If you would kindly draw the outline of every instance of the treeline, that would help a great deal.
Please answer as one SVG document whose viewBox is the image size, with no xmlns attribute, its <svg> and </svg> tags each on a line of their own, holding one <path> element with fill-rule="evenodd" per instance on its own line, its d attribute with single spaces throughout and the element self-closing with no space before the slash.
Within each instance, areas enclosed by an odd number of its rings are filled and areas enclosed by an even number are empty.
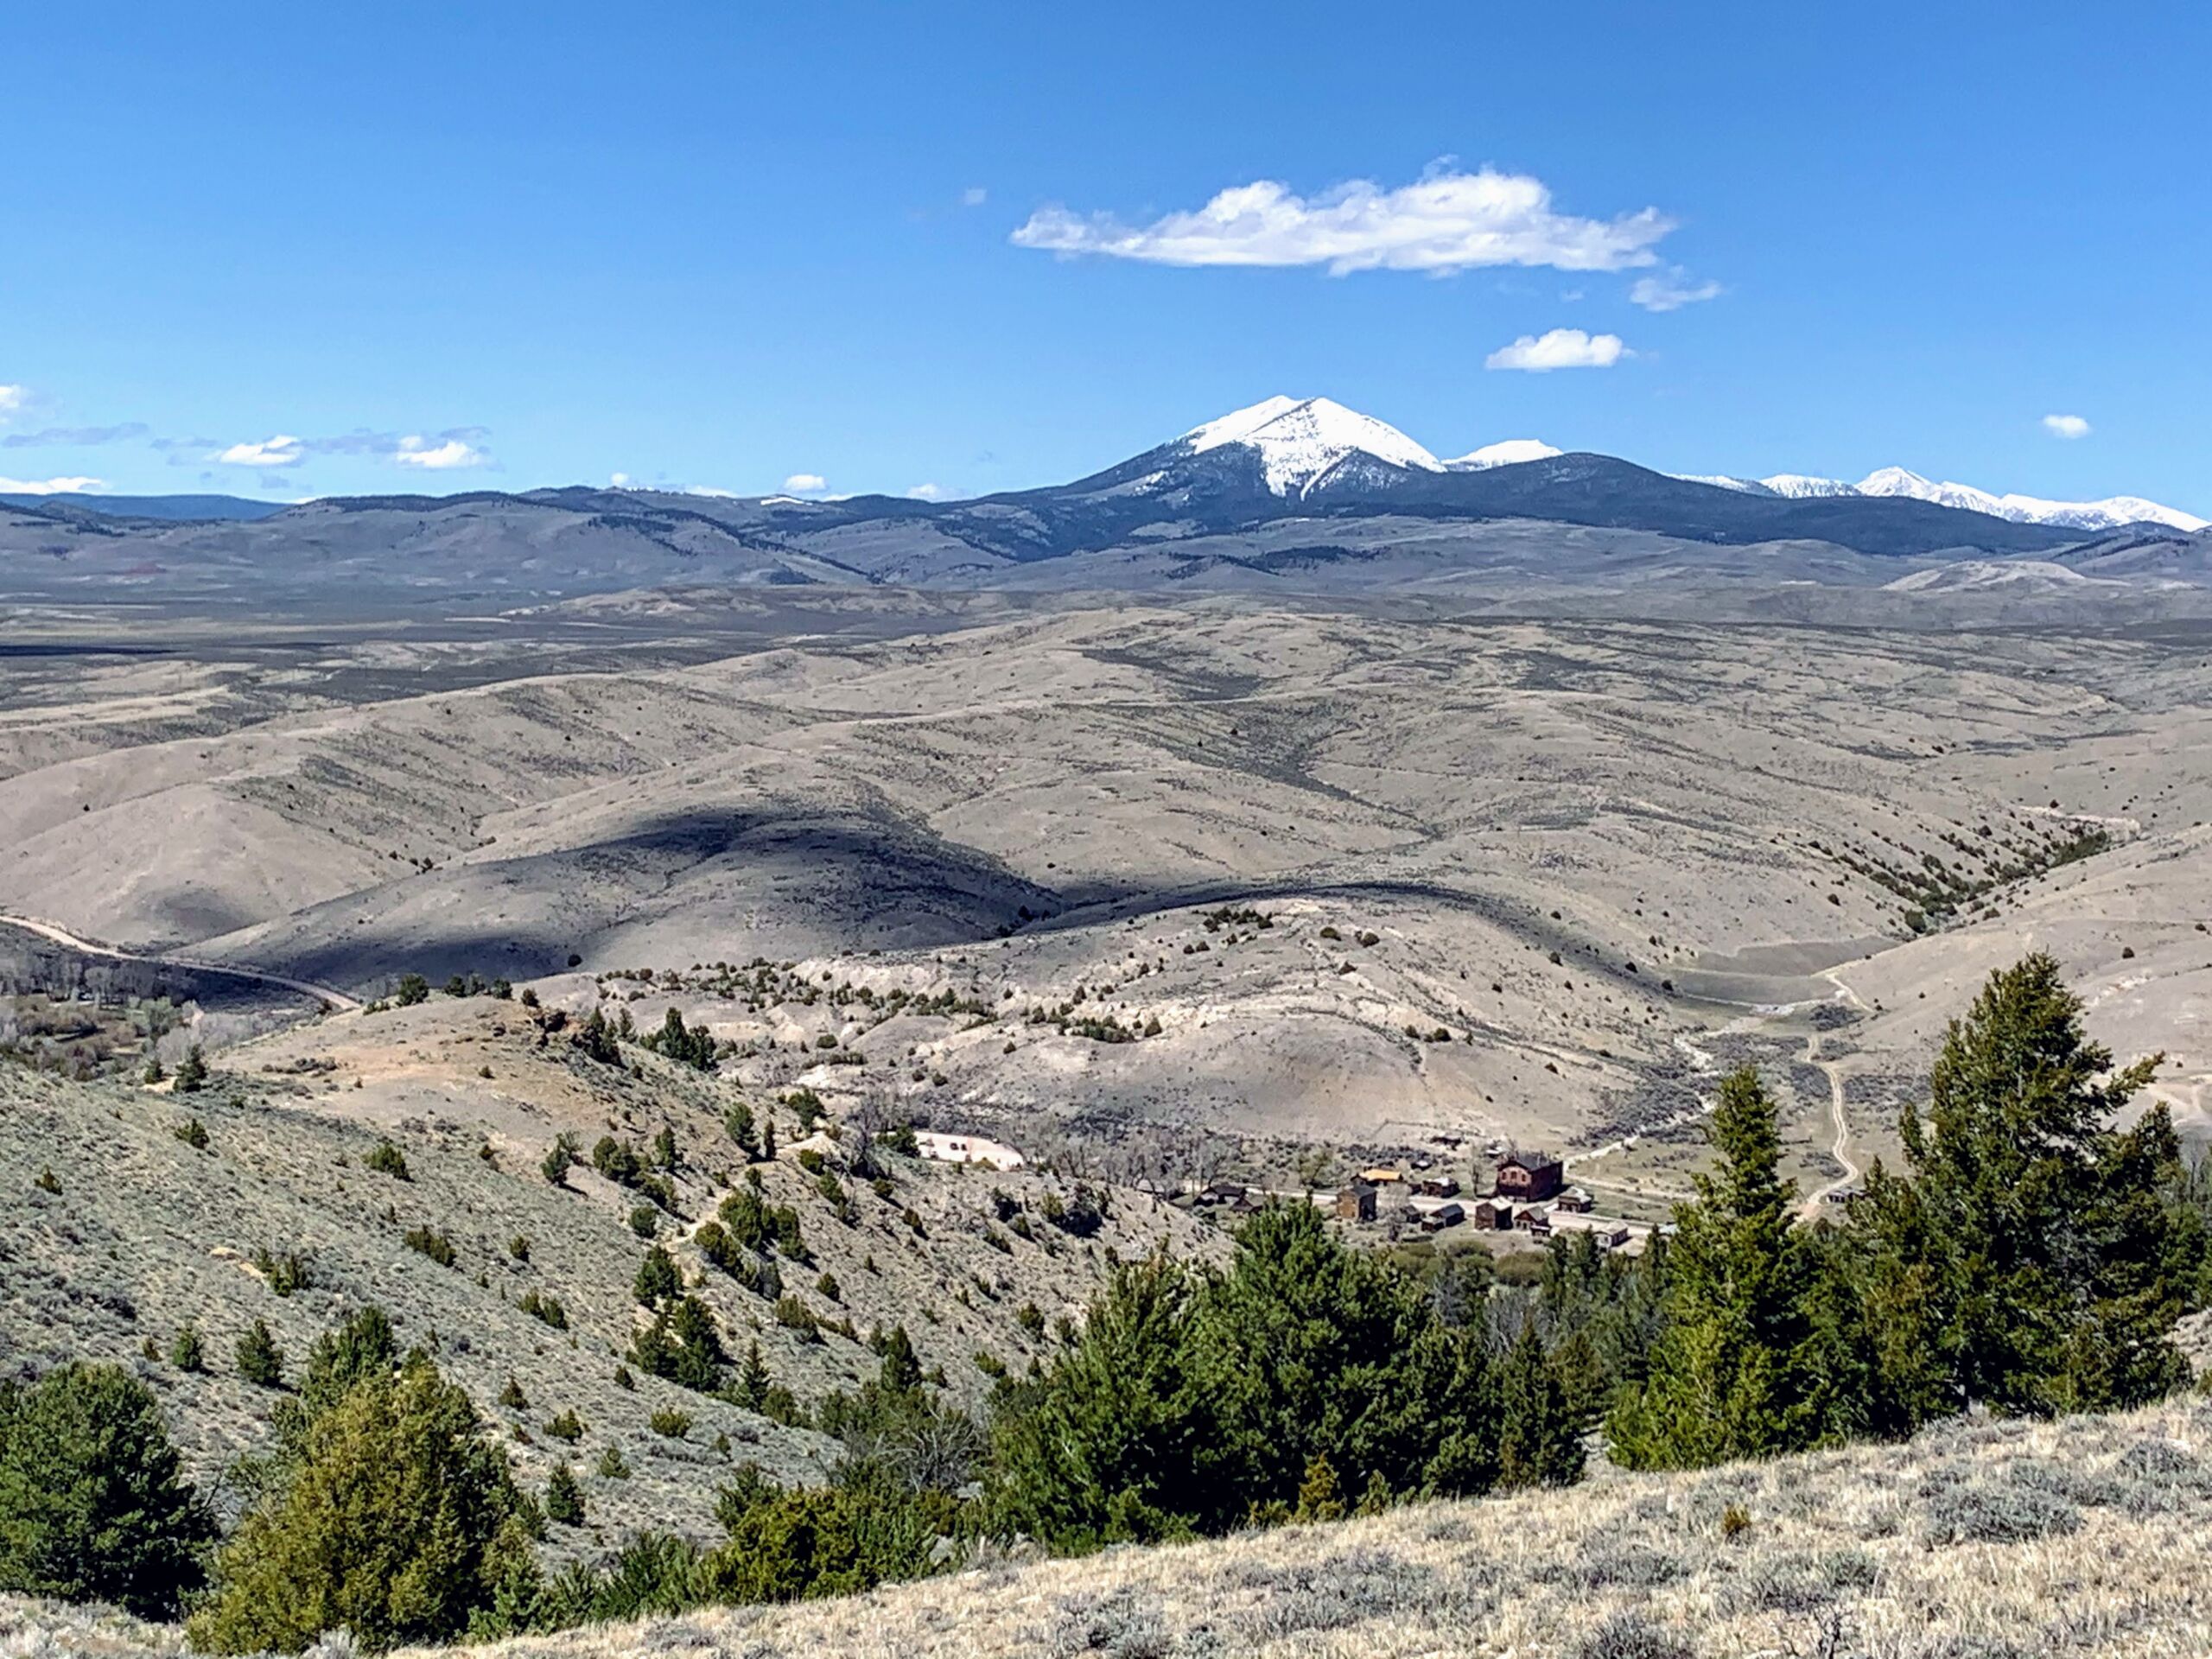
<svg viewBox="0 0 2212 1659">
<path fill-rule="evenodd" d="M 1687 1467 L 1868 1438 L 1894 1438 L 1965 1409 L 2040 1414 L 2138 1405 L 2187 1382 L 2172 1325 L 2206 1299 L 2212 1175 L 2186 1169 L 2163 1108 L 2114 1127 L 2157 1062 L 2113 1071 L 2046 957 L 1998 974 L 1947 1036 L 1925 1109 L 1904 1122 L 1905 1169 L 1874 1172 L 1845 1217 L 1802 1225 L 1780 1163 L 1777 1106 L 1748 1069 L 1725 1079 L 1712 1125 L 1718 1165 L 1640 1259 L 1554 1239 L 1534 1282 L 1496 1284 L 1481 1250 L 1408 1265 L 1346 1246 L 1308 1205 L 1275 1205 L 1249 1220 L 1222 1268 L 1154 1258 L 1119 1264 L 1098 1304 L 1024 1376 L 1002 1375 L 980 1421 L 950 1404 L 899 1328 L 872 1334 L 879 1375 L 800 1414 L 753 1352 L 734 1367 L 671 1257 L 650 1251 L 636 1293 L 648 1315 L 630 1358 L 703 1391 L 816 1427 L 845 1446 L 826 1484 L 785 1490 L 743 1465 L 719 1496 L 720 1542 L 641 1535 L 603 1563 L 545 1572 L 536 1548 L 553 1525 L 586 1521 L 586 1494 L 564 1465 L 537 1493 L 522 1489 L 467 1396 L 369 1308 L 315 1344 L 297 1392 L 277 1406 L 274 1452 L 236 1471 L 252 1504 L 226 1540 L 181 1476 L 150 1392 L 116 1367 L 65 1367 L 29 1390 L 0 1390 L 0 1588 L 118 1602 L 160 1618 L 184 1611 L 204 1651 L 296 1650 L 341 1625 L 366 1647 L 529 1632 L 701 1604 L 839 1594 L 937 1570 L 987 1537 L 1074 1552 L 1370 1511 L 1405 1500 L 1573 1482 L 1594 1440 L 1630 1467 Z"/>
</svg>

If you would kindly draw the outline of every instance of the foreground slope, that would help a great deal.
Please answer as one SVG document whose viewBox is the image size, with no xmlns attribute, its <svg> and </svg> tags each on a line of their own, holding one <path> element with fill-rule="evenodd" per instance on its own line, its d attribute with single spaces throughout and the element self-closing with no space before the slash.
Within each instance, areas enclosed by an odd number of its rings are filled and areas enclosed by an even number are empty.
<svg viewBox="0 0 2212 1659">
<path fill-rule="evenodd" d="M 1220 1236 L 1137 1193 L 1108 1193 L 1096 1231 L 1082 1237 L 1043 1220 L 1048 1191 L 1071 1199 L 1072 1185 L 1040 1172 L 958 1168 L 883 1153 L 880 1189 L 833 1142 L 819 1141 L 820 1170 L 805 1166 L 792 1113 L 777 1115 L 783 1155 L 748 1168 L 722 1124 L 737 1090 L 632 1046 L 616 1066 L 584 1058 L 557 1032 L 542 1047 L 527 1009 L 492 997 L 442 998 L 416 1007 L 347 1015 L 223 1051 L 207 1089 L 191 1095 L 116 1083 L 79 1084 L 0 1065 L 0 1376 L 29 1376 L 70 1358 L 130 1364 L 155 1387 L 203 1490 L 234 1456 L 268 1450 L 276 1393 L 245 1382 L 232 1359 L 238 1339 L 257 1318 L 274 1331 L 295 1384 L 314 1338 L 366 1304 L 386 1309 L 404 1344 L 425 1346 L 493 1422 L 531 1487 L 564 1459 L 583 1478 L 596 1535 L 563 1528 L 556 1551 L 580 1554 L 645 1525 L 715 1536 L 714 1492 L 741 1459 L 788 1482 L 818 1480 L 842 1449 L 828 1438 L 646 1374 L 617 1376 L 645 1315 L 633 1288 L 648 1247 L 632 1221 L 642 1217 L 715 1318 L 734 1369 L 757 1343 L 770 1378 L 804 1410 L 877 1373 L 868 1333 L 901 1325 L 947 1399 L 975 1410 L 991 1386 L 978 1356 L 1016 1371 L 1052 1350 L 1049 1321 L 1078 1315 L 1097 1293 L 1114 1255 L 1218 1253 Z M 729 1190 L 754 1179 L 765 1205 L 795 1211 L 804 1249 L 752 1258 L 781 1281 L 748 1287 L 709 1264 L 692 1237 Z M 540 1166 L 556 1134 L 574 1134 L 587 1154 L 603 1135 L 645 1154 L 664 1129 L 678 1147 L 671 1214 L 584 1166 L 552 1185 Z M 187 1325 L 202 1338 L 205 1370 L 180 1369 L 172 1348 Z M 581 1439 L 549 1435 L 547 1423 L 569 1410 L 582 1421 Z M 297 1256 L 307 1282 L 289 1289 L 275 1272 Z M 385 1143 L 401 1154 L 404 1174 L 372 1163 Z M 681 1433 L 654 1427 L 666 1411 L 690 1419 Z M 629 1472 L 599 1469 L 611 1450 Z M 502 1402 L 510 1378 L 525 1403 Z M 557 1325 L 531 1310 L 558 1304 Z"/>
<path fill-rule="evenodd" d="M 1024 1563 L 1000 1559 L 942 1578 L 797 1606 L 716 1610 L 474 1648 L 489 1659 L 608 1659 L 675 1651 L 850 1659 L 1013 1659 L 1013 1656 L 1277 1656 L 1560 1655 L 1570 1659 L 1689 1659 L 1689 1656 L 1823 1656 L 1825 1659 L 2024 1659 L 2026 1655 L 2184 1656 L 2212 1646 L 2212 1405 L 2197 1398 L 2123 1416 L 2039 1422 L 1958 1419 L 1901 1447 L 1868 1446 L 1676 1476 L 1618 1476 L 1570 1491 L 1411 1507 L 1368 1519 L 1259 1532 L 1186 1547 L 1116 1550 L 1091 1559 Z M 18 1653 L 126 1656 L 180 1650 L 176 1630 L 74 1610 L 0 1599 L 0 1636 Z"/>
</svg>

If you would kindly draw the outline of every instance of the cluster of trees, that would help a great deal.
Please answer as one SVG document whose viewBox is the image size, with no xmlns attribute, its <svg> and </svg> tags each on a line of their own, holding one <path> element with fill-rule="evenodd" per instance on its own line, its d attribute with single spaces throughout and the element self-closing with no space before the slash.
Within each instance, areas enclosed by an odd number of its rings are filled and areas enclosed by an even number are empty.
<svg viewBox="0 0 2212 1659">
<path fill-rule="evenodd" d="M 1964 1018 L 1952 1021 L 1932 1076 L 1929 1110 L 1904 1117 L 1904 1172 L 1874 1169 L 1844 1225 L 1791 1226 L 1795 1190 L 1779 1179 L 1776 1106 L 1749 1071 L 1726 1081 L 1713 1123 L 1720 1163 L 1679 1214 L 1660 1325 L 1640 1382 L 1620 1392 L 1606 1424 L 1613 1457 L 1633 1467 L 1685 1467 L 1865 1438 L 1902 1438 L 1931 1421 L 1978 1406 L 2006 1415 L 2120 1409 L 2154 1401 L 2189 1381 L 2188 1365 L 2171 1338 L 2177 1318 L 2203 1303 L 2209 1261 L 2205 1179 L 2185 1171 L 2169 1113 L 2155 1103 L 2123 1130 L 2114 1122 L 2154 1074 L 2161 1056 L 2113 1071 L 2110 1052 L 2089 1041 L 2055 960 L 2039 954 L 1993 976 Z"/>
<path fill-rule="evenodd" d="M 1667 1238 L 1632 1262 L 1557 1240 L 1533 1282 L 1493 1283 L 1478 1251 L 1415 1271 L 1345 1244 L 1307 1205 L 1276 1205 L 1248 1222 L 1226 1268 L 1190 1267 L 1161 1255 L 1120 1265 L 1089 1319 L 1021 1377 L 1001 1374 L 985 1422 L 948 1406 L 901 1328 L 874 1335 L 879 1375 L 816 1403 L 810 1422 L 846 1447 L 825 1485 L 785 1490 L 743 1465 L 719 1497 L 720 1543 L 641 1535 L 603 1565 L 545 1573 L 537 1557 L 549 1522 L 581 1523 L 585 1495 L 564 1465 L 537 1497 L 522 1490 L 467 1395 L 372 1307 L 315 1344 L 298 1387 L 273 1409 L 276 1450 L 236 1471 L 251 1507 L 219 1547 L 207 1507 L 183 1478 L 151 1393 L 118 1367 L 64 1366 L 29 1389 L 0 1389 L 0 1589 L 115 1601 L 156 1618 L 188 1611 L 192 1642 L 205 1652 L 294 1651 L 340 1626 L 369 1648 L 539 1630 L 690 1605 L 846 1592 L 932 1570 L 975 1538 L 1025 1535 L 1064 1552 L 1371 1510 L 1399 1500 L 1574 1481 L 1598 1425 L 1614 1459 L 1636 1467 L 1687 1467 L 1911 1430 L 1970 1406 L 2031 1414 L 2131 1406 L 2187 1381 L 2170 1335 L 2177 1315 L 2207 1300 L 2212 1171 L 2183 1171 L 2171 1125 L 2159 1108 L 2114 1126 L 2155 1062 L 2113 1071 L 2047 957 L 1998 974 L 1947 1037 L 1926 1113 L 1905 1122 L 1905 1170 L 1874 1173 L 1845 1221 L 1796 1224 L 1796 1193 L 1780 1176 L 1776 1105 L 1749 1070 L 1725 1080 L 1712 1128 L 1720 1157 Z M 708 1310 L 657 1246 L 633 1287 L 647 1314 L 628 1363 L 791 1422 L 807 1415 L 771 1378 L 756 1344 L 734 1365 Z M 733 1252 L 779 1242 L 775 1215 L 741 1187 L 721 1226 Z M 239 1349 L 256 1381 L 281 1387 L 284 1359 L 263 1328 Z"/>
</svg>

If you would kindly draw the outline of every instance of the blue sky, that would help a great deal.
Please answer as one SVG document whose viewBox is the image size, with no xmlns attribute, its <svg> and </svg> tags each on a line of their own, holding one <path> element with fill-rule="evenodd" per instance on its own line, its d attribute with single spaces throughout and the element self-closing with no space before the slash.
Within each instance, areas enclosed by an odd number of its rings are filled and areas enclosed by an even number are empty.
<svg viewBox="0 0 2212 1659">
<path fill-rule="evenodd" d="M 1324 394 L 1391 422 L 1443 455 L 1522 436 L 1688 472 L 1861 474 L 1891 462 L 1989 487 L 2075 498 L 2130 491 L 2212 515 L 2212 139 L 2202 114 L 2212 9 L 2191 4 L 1368 6 L 414 5 L 363 7 L 22 6 L 10 10 L 0 149 L 0 479 L 99 479 L 111 491 L 294 495 L 608 481 L 764 492 L 803 475 L 833 491 L 978 493 L 1069 479 L 1268 393 Z M 1518 358 L 1608 366 L 1498 367 Z"/>
</svg>

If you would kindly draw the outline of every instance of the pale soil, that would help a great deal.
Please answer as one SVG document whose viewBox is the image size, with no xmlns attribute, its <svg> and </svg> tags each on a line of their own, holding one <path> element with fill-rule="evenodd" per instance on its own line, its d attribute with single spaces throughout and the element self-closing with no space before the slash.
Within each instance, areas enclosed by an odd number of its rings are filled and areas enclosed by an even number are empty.
<svg viewBox="0 0 2212 1659">
<path fill-rule="evenodd" d="M 2033 947 L 2056 950 L 2121 1054 L 2170 1051 L 2169 1097 L 2202 1133 L 2211 1015 L 2212 792 L 2212 668 L 2191 639 L 1942 634 L 1307 613 L 1219 601 L 916 619 L 904 639 L 790 635 L 715 649 L 696 612 L 619 617 L 595 652 L 549 618 L 516 617 L 505 639 L 399 642 L 123 663 L 1 662 L 0 905 L 107 943 L 162 947 L 363 992 L 407 969 L 541 977 L 579 953 L 592 970 L 773 957 L 842 979 L 969 989 L 1009 1013 L 1106 984 L 1108 1009 L 1161 1034 L 1117 1047 L 1010 1029 L 915 1033 L 925 1078 L 878 1061 L 827 1080 L 842 1099 L 928 1104 L 1020 1139 L 1037 1118 L 1099 1144 L 1157 1128 L 1345 1147 L 1424 1146 L 1439 1135 L 1586 1149 L 1695 1108 L 1700 1084 L 1676 1046 L 1758 1005 L 1843 1003 L 1864 1017 L 1822 1056 L 1849 1078 L 1922 1071 L 1936 1033 L 1987 969 Z M 1910 868 L 1932 855 L 1976 874 L 2006 842 L 2072 821 L 2107 823 L 2120 846 L 2000 893 L 1967 925 L 1908 944 L 1903 900 L 1837 862 L 1841 852 Z M 1825 1084 L 1805 1092 L 1808 1192 L 1836 1179 Z M 792 1028 L 798 1016 L 697 1004 L 690 1012 L 741 1040 Z M 1227 949 L 1199 921 L 1217 905 L 1256 906 L 1278 924 Z M 1887 1145 L 1885 1125 L 1851 1121 L 1854 1162 Z M 1762 1015 L 1802 1052 L 1808 1030 Z"/>
</svg>

